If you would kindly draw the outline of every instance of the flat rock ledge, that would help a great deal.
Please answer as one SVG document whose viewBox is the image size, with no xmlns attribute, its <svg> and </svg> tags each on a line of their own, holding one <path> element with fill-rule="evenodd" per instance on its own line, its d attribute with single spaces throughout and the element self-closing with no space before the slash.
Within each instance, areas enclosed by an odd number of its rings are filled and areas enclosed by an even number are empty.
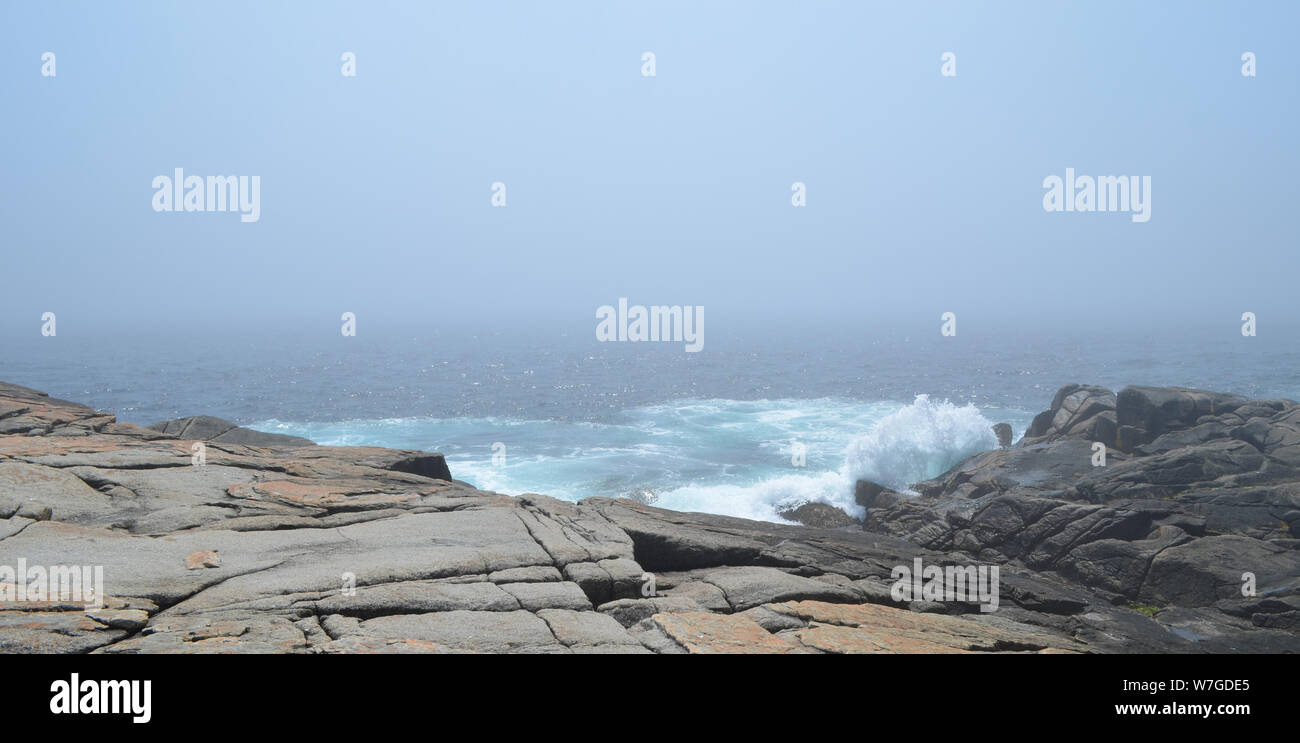
<svg viewBox="0 0 1300 743">
<path fill-rule="evenodd" d="M 1262 594 L 1253 608 L 1180 605 L 1155 611 L 1138 605 L 1103 579 L 1025 558 L 1024 549 L 992 553 L 955 533 L 971 525 L 942 511 L 942 502 L 974 501 L 941 493 L 927 499 L 889 500 L 862 525 L 815 528 L 668 511 L 627 499 L 592 498 L 576 504 L 538 495 L 507 497 L 453 481 L 441 454 L 366 447 L 331 447 L 250 436 L 217 419 L 184 419 L 148 428 L 117 422 L 115 416 L 19 386 L 0 383 L 0 653 L 954 653 L 1273 652 L 1300 649 L 1287 612 L 1297 571 L 1260 576 Z M 981 559 L 1001 566 L 999 609 L 989 613 L 967 603 L 891 599 L 891 571 L 918 558 L 935 565 L 968 565 Z M 92 609 L 65 597 L 19 600 L 3 569 L 25 566 L 103 568 L 103 606 Z M 1161 560 L 1135 550 L 1143 575 L 1209 559 L 1210 552 L 1295 556 L 1294 547 L 1279 543 L 1262 519 L 1250 549 L 1229 541 L 1173 560 L 1167 555 L 1186 543 L 1173 533 L 1144 536 Z M 1115 427 L 1137 446 L 1159 448 L 1169 422 L 1154 415 Z M 1063 527 L 1117 539 L 1141 530 L 1098 527 L 1092 511 L 1058 515 Z M 1154 531 L 1185 523 L 1147 510 Z M 915 508 L 929 509 L 942 528 L 926 530 Z M 1199 591 L 1204 570 L 1176 580 L 1190 581 Z M 194 463 L 195 442 L 203 441 L 204 463 Z M 1197 501 L 1212 505 L 1226 498 L 1222 493 Z"/>
</svg>

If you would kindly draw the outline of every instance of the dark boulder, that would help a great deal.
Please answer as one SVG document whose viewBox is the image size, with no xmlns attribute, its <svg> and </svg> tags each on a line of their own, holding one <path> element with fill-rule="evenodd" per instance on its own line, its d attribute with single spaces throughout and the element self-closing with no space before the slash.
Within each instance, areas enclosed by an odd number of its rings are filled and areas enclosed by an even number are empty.
<svg viewBox="0 0 1300 743">
<path fill-rule="evenodd" d="M 840 509 L 825 503 L 810 502 L 794 507 L 779 511 L 779 515 L 789 520 L 816 528 L 832 529 L 853 526 L 860 526 L 860 522 L 850 516 Z"/>
<path fill-rule="evenodd" d="M 1107 388 L 1092 385 L 1070 384 L 1059 389 L 1055 395 L 1050 408 L 1036 416 L 1021 442 L 1021 446 L 1035 443 L 1053 441 L 1066 438 L 1090 441 L 1099 441 L 1109 446 L 1114 446 L 1116 427 L 1116 395 Z"/>
<path fill-rule="evenodd" d="M 1013 431 L 1009 423 L 1001 422 L 993 425 L 993 430 L 998 442 L 999 447 L 1004 449 L 1010 447 L 1012 443 Z"/>
<path fill-rule="evenodd" d="M 452 481 L 452 477 L 444 456 L 439 453 L 427 453 L 401 458 L 387 465 L 384 469 L 412 474 L 434 479 Z"/>
<path fill-rule="evenodd" d="M 889 505 L 907 497 L 885 486 L 866 480 L 857 480 L 855 484 L 854 498 L 857 505 L 861 506 L 869 512 L 873 507 Z"/>
</svg>

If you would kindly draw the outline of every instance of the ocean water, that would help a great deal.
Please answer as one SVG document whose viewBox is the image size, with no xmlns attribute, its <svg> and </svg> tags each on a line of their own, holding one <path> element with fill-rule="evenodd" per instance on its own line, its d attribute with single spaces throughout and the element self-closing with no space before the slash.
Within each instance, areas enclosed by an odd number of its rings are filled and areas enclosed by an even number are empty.
<svg viewBox="0 0 1300 743">
<path fill-rule="evenodd" d="M 924 394 L 911 403 L 867 402 L 836 398 L 739 400 L 686 398 L 671 403 L 626 407 L 598 422 L 499 418 L 398 418 L 311 422 L 265 420 L 252 423 L 255 429 L 304 436 L 322 444 L 391 446 L 443 451 L 455 476 L 483 488 L 511 494 L 537 492 L 572 500 L 595 495 L 636 497 L 670 509 L 708 512 L 777 521 L 779 508 L 814 501 L 827 502 L 853 513 L 852 484 L 859 476 L 902 488 L 912 482 L 940 474 L 959 459 L 995 445 L 990 422 L 975 406 L 928 400 Z M 1027 412 L 1003 410 L 1001 416 L 1022 429 L 1030 420 Z"/>
<path fill-rule="evenodd" d="M 886 334 L 851 337 L 711 340 L 703 353 L 688 354 L 673 344 L 599 344 L 583 338 L 389 333 L 388 337 L 263 337 L 83 338 L 61 332 L 56 342 L 11 341 L 0 359 L 0 378 L 115 412 L 121 419 L 145 424 L 196 413 L 219 416 L 259 430 L 304 436 L 321 444 L 382 446 L 443 452 L 455 478 L 506 494 L 535 492 L 571 500 L 594 496 L 631 496 L 669 508 L 779 521 L 781 509 L 816 500 L 854 512 L 852 485 L 860 477 L 898 488 L 941 473 L 965 457 L 995 445 L 991 424 L 1008 421 L 1018 438 L 1060 385 L 1076 381 L 1119 388 L 1127 384 L 1184 385 L 1258 396 L 1300 398 L 1299 356 L 1290 340 L 1178 334 L 1083 337 L 1044 333 L 1030 339 L 1012 334 L 977 340 Z"/>
</svg>

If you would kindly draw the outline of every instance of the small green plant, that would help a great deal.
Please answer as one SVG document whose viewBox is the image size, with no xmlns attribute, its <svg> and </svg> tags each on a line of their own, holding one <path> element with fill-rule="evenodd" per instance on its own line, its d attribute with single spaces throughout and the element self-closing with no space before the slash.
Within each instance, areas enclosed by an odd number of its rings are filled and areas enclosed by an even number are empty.
<svg viewBox="0 0 1300 743">
<path fill-rule="evenodd" d="M 1133 610 L 1150 617 L 1154 618 L 1161 608 L 1152 605 L 1132 604 L 1130 606 Z"/>
</svg>

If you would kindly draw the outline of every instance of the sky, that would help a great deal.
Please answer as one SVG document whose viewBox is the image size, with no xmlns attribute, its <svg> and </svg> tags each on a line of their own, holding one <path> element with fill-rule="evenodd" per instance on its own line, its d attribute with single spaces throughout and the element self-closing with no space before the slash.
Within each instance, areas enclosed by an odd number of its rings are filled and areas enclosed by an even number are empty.
<svg viewBox="0 0 1300 743">
<path fill-rule="evenodd" d="M 938 330 L 942 312 L 956 312 L 964 328 L 1147 328 L 1197 324 L 1237 334 L 1242 311 L 1256 312 L 1262 327 L 1295 323 L 1297 120 L 1300 62 L 1292 41 L 1300 6 L 1289 2 L 504 2 L 20 3 L 0 4 L 0 338 L 36 335 L 45 311 L 57 312 L 59 332 L 144 336 L 214 328 L 337 333 L 342 312 L 356 312 L 359 328 L 507 328 L 542 336 L 591 334 L 598 306 L 617 303 L 706 306 L 709 332 L 816 332 L 890 325 Z M 1122 213 L 1045 212 L 1043 180 L 1068 168 L 1080 174 L 1151 176 L 1151 218 L 1138 224 Z M 156 212 L 152 182 L 178 168 L 189 174 L 260 176 L 260 219 L 248 224 L 233 213 Z M 806 184 L 806 206 L 791 205 L 794 182 Z M 56 75 L 42 76 L 43 53 L 56 53 Z M 1256 55 L 1256 76 L 1242 76 L 1244 52 Z M 344 52 L 355 53 L 356 76 L 342 75 Z M 956 76 L 942 75 L 943 54 L 955 54 Z M 506 185 L 506 207 L 491 204 L 497 182 Z M 643 75 L 643 53 L 655 54 L 655 75 Z"/>
</svg>

